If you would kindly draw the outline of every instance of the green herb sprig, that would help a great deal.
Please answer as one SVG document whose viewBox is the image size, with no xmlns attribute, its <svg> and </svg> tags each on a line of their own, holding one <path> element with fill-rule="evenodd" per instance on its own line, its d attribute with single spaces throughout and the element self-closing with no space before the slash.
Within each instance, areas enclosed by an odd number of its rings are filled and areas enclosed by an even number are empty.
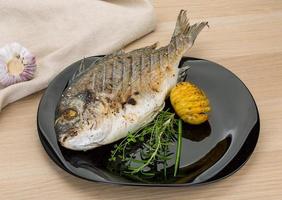
<svg viewBox="0 0 282 200">
<path fill-rule="evenodd" d="M 126 169 L 124 173 L 136 174 L 140 173 L 147 176 L 154 176 L 155 174 L 153 169 L 159 164 L 163 164 L 163 171 L 165 179 L 167 175 L 167 161 L 170 160 L 173 153 L 169 152 L 169 145 L 172 145 L 176 139 L 177 134 L 179 131 L 179 123 L 180 119 L 175 119 L 175 113 L 172 113 L 167 110 L 165 111 L 161 111 L 152 122 L 132 133 L 129 133 L 127 137 L 123 139 L 120 143 L 115 145 L 113 150 L 111 151 L 111 155 L 109 161 L 114 162 L 118 159 L 122 162 Z M 136 158 L 136 154 L 140 155 L 140 158 Z M 136 149 L 136 145 L 138 146 L 139 143 L 139 148 Z M 178 163 L 180 158 L 176 158 Z M 180 156 L 179 152 L 177 156 Z"/>
<path fill-rule="evenodd" d="M 177 145 L 176 156 L 174 170 L 174 176 L 177 176 L 178 168 L 179 170 L 180 160 L 181 155 L 182 143 L 182 120 L 179 120 L 178 123 L 178 130 Z"/>
</svg>

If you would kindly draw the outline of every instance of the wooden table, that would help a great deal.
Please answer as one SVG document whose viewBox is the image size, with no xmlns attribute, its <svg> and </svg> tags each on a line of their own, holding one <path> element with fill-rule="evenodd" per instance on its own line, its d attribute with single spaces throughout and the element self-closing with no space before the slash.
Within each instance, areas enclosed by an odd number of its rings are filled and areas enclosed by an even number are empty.
<svg viewBox="0 0 282 200">
<path fill-rule="evenodd" d="M 234 1 L 218 0 L 209 1 L 205 0 L 157 0 L 152 2 L 157 10 L 158 26 L 155 32 L 137 41 L 128 47 L 128 49 L 144 46 L 159 40 L 161 44 L 166 44 L 169 40 L 174 27 L 176 17 L 180 9 L 187 9 L 193 21 L 202 20 L 209 20 L 210 29 L 206 29 L 200 36 L 192 50 L 187 54 L 191 56 L 205 58 L 219 63 L 231 70 L 242 79 L 251 91 L 258 104 L 261 117 L 261 131 L 259 141 L 254 153 L 245 166 L 235 174 L 228 178 L 216 183 L 199 187 L 167 188 L 132 187 L 95 183 L 79 179 L 68 174 L 55 165 L 46 154 L 42 147 L 37 134 L 36 125 L 36 112 L 42 92 L 27 97 L 6 107 L 0 114 L 0 200 L 17 199 L 78 199 L 82 200 L 89 199 L 188 199 L 230 200 L 253 199 L 268 199 L 275 200 L 282 199 L 282 51 L 282 1 L 276 0 L 238 0 Z"/>
</svg>

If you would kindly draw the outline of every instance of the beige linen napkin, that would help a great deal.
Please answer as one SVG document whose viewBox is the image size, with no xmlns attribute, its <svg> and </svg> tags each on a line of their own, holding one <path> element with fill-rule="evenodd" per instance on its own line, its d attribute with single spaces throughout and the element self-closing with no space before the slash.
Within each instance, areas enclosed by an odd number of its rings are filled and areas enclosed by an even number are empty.
<svg viewBox="0 0 282 200">
<path fill-rule="evenodd" d="M 37 72 L 35 78 L 29 81 L 20 83 L 3 88 L 0 88 L 0 110 L 6 105 L 23 97 L 47 87 L 48 83 L 61 71 L 70 64 L 84 57 L 95 55 L 107 54 L 122 47 L 136 39 L 153 30 L 155 26 L 154 12 L 149 0 L 114 0 L 110 1 L 90 0 L 48 0 L 44 1 L 32 0 L 0 0 L 0 47 L 8 43 L 17 42 L 29 49 L 32 53 L 36 55 L 38 66 Z"/>
</svg>

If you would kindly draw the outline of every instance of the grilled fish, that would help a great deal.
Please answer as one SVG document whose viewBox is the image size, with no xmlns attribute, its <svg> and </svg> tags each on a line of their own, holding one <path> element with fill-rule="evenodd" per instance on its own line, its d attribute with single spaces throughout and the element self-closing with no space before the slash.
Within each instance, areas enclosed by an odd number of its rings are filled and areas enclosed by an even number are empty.
<svg viewBox="0 0 282 200">
<path fill-rule="evenodd" d="M 127 53 L 121 50 L 106 56 L 93 63 L 89 68 L 85 69 L 82 61 L 80 70 L 74 76 L 69 85 L 63 93 L 56 112 L 55 127 L 58 139 L 61 145 L 69 149 L 76 150 L 87 150 L 91 149 L 114 142 L 124 137 L 130 132 L 134 131 L 153 120 L 153 119 L 163 107 L 164 101 L 172 87 L 176 85 L 178 79 L 182 69 L 178 68 L 179 63 L 182 56 L 193 44 L 198 34 L 207 25 L 207 22 L 198 23 L 190 26 L 186 12 L 182 9 L 177 19 L 175 30 L 170 42 L 167 46 L 157 48 L 157 44 L 134 50 Z"/>
</svg>

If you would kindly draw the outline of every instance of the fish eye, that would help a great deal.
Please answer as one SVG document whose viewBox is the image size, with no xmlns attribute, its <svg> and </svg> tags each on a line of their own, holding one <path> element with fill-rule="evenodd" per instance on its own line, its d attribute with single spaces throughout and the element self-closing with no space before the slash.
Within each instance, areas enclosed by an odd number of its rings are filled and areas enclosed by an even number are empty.
<svg viewBox="0 0 282 200">
<path fill-rule="evenodd" d="M 75 118 L 76 116 L 77 118 L 78 113 L 75 109 L 71 108 L 69 108 L 65 110 L 62 115 L 63 115 L 64 119 L 69 120 L 71 120 Z"/>
</svg>

